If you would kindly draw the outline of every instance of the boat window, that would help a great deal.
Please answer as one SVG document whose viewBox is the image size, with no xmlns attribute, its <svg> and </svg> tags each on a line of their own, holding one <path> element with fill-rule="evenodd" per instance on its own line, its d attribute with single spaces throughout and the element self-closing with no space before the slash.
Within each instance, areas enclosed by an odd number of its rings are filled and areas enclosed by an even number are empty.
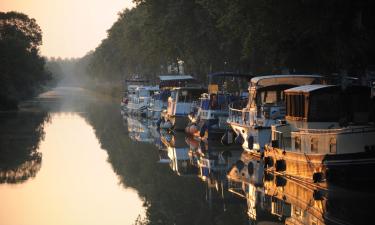
<svg viewBox="0 0 375 225">
<path fill-rule="evenodd" d="M 261 92 L 261 104 L 272 104 L 277 103 L 278 98 L 277 97 L 277 91 L 265 91 Z"/>
<path fill-rule="evenodd" d="M 336 138 L 332 137 L 330 140 L 330 146 L 329 147 L 330 153 L 336 153 L 336 145 L 337 147 L 336 142 Z"/>
<path fill-rule="evenodd" d="M 289 116 L 296 117 L 300 117 L 304 118 L 306 116 L 305 111 L 305 99 L 304 95 L 298 94 L 290 94 L 286 96 L 287 114 Z"/>
<path fill-rule="evenodd" d="M 182 90 L 178 95 L 178 101 L 181 102 L 191 102 L 195 101 L 199 99 L 203 90 Z"/>
<path fill-rule="evenodd" d="M 311 138 L 311 152 L 316 153 L 318 152 L 318 139 L 316 138 Z"/>
<path fill-rule="evenodd" d="M 309 121 L 337 121 L 340 114 L 339 106 L 340 104 L 340 99 L 338 94 L 326 93 L 325 94 L 321 94 L 313 96 L 310 96 L 309 117 Z"/>
<path fill-rule="evenodd" d="M 294 140 L 294 147 L 297 152 L 297 150 L 300 151 L 301 141 L 300 137 L 298 136 L 296 136 Z"/>
</svg>

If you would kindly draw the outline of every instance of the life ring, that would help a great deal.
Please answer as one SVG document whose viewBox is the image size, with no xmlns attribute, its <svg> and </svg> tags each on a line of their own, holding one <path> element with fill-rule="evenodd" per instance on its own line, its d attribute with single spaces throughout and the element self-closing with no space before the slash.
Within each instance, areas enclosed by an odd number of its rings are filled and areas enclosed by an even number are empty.
<svg viewBox="0 0 375 225">
<path fill-rule="evenodd" d="M 235 143 L 238 144 L 242 145 L 244 141 L 244 140 L 241 134 L 237 135 L 237 137 L 235 139 Z"/>
<path fill-rule="evenodd" d="M 250 135 L 247 140 L 248 142 L 248 147 L 250 150 L 254 148 L 254 137 L 251 135 Z"/>
<path fill-rule="evenodd" d="M 313 175 L 313 182 L 316 183 L 322 182 L 323 178 L 323 173 L 321 172 L 315 172 Z"/>
<path fill-rule="evenodd" d="M 242 160 L 238 160 L 236 163 L 236 166 L 239 172 L 243 169 L 245 165 L 243 161 Z"/>
<path fill-rule="evenodd" d="M 207 125 L 208 124 L 204 123 L 200 130 L 200 137 L 203 138 L 207 129 Z"/>
<path fill-rule="evenodd" d="M 248 173 L 250 176 L 254 174 L 254 164 L 251 162 L 249 162 L 247 168 L 248 166 Z"/>
</svg>

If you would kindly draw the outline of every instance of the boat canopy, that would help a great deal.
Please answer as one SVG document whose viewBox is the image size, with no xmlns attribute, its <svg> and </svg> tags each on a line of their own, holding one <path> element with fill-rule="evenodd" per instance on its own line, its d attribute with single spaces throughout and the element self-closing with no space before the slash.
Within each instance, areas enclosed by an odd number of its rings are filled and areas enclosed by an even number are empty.
<svg viewBox="0 0 375 225">
<path fill-rule="evenodd" d="M 304 85 L 308 83 L 312 84 L 319 83 L 323 77 L 319 75 L 266 75 L 268 76 L 263 76 L 253 77 L 251 80 L 251 86 L 249 87 L 262 87 L 278 85 L 292 85 L 297 86 Z"/>
<path fill-rule="evenodd" d="M 175 87 L 179 87 L 186 86 L 187 83 L 195 80 L 195 78 L 190 75 L 160 75 L 159 78 L 160 80 L 159 87 L 165 89 Z"/>
<path fill-rule="evenodd" d="M 243 74 L 232 72 L 216 72 L 214 73 L 210 73 L 209 72 L 208 77 L 253 77 L 252 75 L 248 74 Z"/>
<path fill-rule="evenodd" d="M 159 77 L 160 81 L 178 80 L 193 80 L 194 78 L 190 75 L 160 75 Z"/>
<path fill-rule="evenodd" d="M 317 84 L 315 85 L 307 85 L 299 86 L 285 90 L 284 92 L 287 93 L 308 93 L 320 90 L 326 90 L 330 87 L 335 87 L 336 90 L 337 86 L 333 85 L 321 85 Z"/>
</svg>

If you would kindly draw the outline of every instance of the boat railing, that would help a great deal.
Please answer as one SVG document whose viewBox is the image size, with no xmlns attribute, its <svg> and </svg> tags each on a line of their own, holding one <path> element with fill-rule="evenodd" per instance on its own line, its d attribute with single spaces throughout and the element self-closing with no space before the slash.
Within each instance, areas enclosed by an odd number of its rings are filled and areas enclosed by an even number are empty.
<svg viewBox="0 0 375 225">
<path fill-rule="evenodd" d="M 250 125 L 249 114 L 250 116 L 250 111 L 247 107 L 246 109 L 247 101 L 248 100 L 241 100 L 239 101 L 234 102 L 230 104 L 229 105 L 229 111 L 228 122 L 233 123 L 235 123 L 243 125 Z"/>
<path fill-rule="evenodd" d="M 305 129 L 307 128 L 300 129 L 297 131 L 292 132 L 292 133 L 309 134 L 332 134 L 351 133 L 358 133 L 371 132 L 375 132 L 375 127 L 371 126 L 363 126 L 361 127 L 347 127 L 331 129 Z"/>
</svg>

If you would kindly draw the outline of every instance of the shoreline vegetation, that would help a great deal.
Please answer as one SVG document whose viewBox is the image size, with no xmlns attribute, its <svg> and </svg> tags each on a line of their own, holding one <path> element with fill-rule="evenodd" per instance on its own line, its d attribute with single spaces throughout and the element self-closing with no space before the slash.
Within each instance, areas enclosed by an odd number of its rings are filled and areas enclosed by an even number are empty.
<svg viewBox="0 0 375 225">
<path fill-rule="evenodd" d="M 208 0 L 157 1 L 153 0 L 134 0 L 136 7 L 119 12 L 117 21 L 108 29 L 106 38 L 94 49 L 81 58 L 62 59 L 58 58 L 44 58 L 40 56 L 39 47 L 42 43 L 42 32 L 35 20 L 22 13 L 10 12 L 0 14 L 0 56 L 1 60 L 0 75 L 0 110 L 17 108 L 18 102 L 31 98 L 46 90 L 58 85 L 67 86 L 79 86 L 116 97 L 121 91 L 121 86 L 124 79 L 134 74 L 139 74 L 150 80 L 156 80 L 159 74 L 190 74 L 205 83 L 207 73 L 219 71 L 229 71 L 256 75 L 290 73 L 295 74 L 318 74 L 327 75 L 339 81 L 343 76 L 351 76 L 359 78 L 375 73 L 375 14 L 372 13 L 375 3 L 368 0 L 350 1 L 352 0 L 312 1 L 291 0 L 286 2 L 253 0 L 248 1 Z"/>
</svg>

